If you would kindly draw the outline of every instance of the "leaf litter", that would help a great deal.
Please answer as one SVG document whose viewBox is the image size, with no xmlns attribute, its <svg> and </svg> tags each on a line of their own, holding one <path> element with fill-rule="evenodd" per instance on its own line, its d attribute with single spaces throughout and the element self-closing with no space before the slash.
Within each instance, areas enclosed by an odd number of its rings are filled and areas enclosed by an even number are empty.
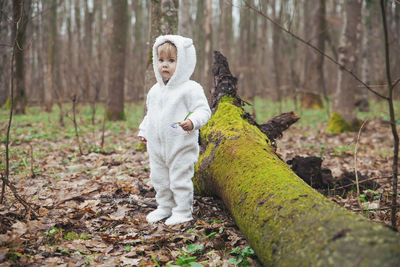
<svg viewBox="0 0 400 267">
<path fill-rule="evenodd" d="M 22 265 L 45 266 L 157 266 L 200 263 L 204 266 L 232 266 L 236 265 L 259 266 L 257 261 L 247 256 L 248 244 L 219 199 L 195 196 L 194 207 L 194 220 L 188 223 L 171 227 L 165 226 L 163 222 L 152 224 L 146 222 L 145 217 L 155 206 L 154 199 L 155 193 L 149 181 L 148 155 L 137 149 L 138 140 L 135 131 L 125 129 L 122 125 L 117 136 L 113 131 L 106 130 L 106 148 L 80 156 L 74 139 L 61 136 L 52 140 L 34 139 L 24 141 L 28 134 L 20 134 L 11 145 L 11 180 L 16 186 L 22 196 L 36 207 L 40 217 L 36 219 L 25 219 L 21 217 L 23 208 L 7 191 L 5 204 L 0 205 L 0 266 Z M 324 123 L 314 127 L 294 125 L 285 132 L 282 139 L 278 140 L 278 154 L 286 161 L 296 156 L 318 156 L 323 158 L 323 167 L 331 170 L 334 177 L 339 177 L 345 172 L 354 172 L 354 151 L 357 133 L 347 133 L 332 135 L 324 133 Z M 390 206 L 390 185 L 392 145 L 390 130 L 386 122 L 377 119 L 369 122 L 364 128 L 359 141 L 357 170 L 363 175 L 380 183 L 381 187 L 363 193 L 363 208 Z M 351 191 L 345 195 L 337 195 L 334 191 L 326 196 L 338 204 L 356 212 L 359 208 L 356 194 Z M 372 220 L 390 225 L 390 210 L 373 210 L 362 214 Z M 28 167 L 30 160 L 30 144 L 33 148 L 36 175 L 33 179 Z M 86 134 L 84 138 L 87 150 L 90 144 L 96 144 L 100 137 Z"/>
<path fill-rule="evenodd" d="M 163 223 L 147 224 L 145 217 L 155 207 L 154 192 L 149 179 L 148 154 L 135 148 L 139 141 L 134 130 L 115 135 L 111 132 L 106 130 L 106 136 L 112 139 L 113 146 L 97 152 L 91 152 L 81 156 L 73 139 L 60 137 L 53 140 L 33 139 L 29 142 L 12 142 L 11 165 L 24 159 L 30 164 L 29 144 L 33 146 L 35 168 L 39 172 L 33 179 L 30 174 L 30 168 L 17 167 L 11 170 L 10 179 L 19 190 L 19 194 L 35 207 L 40 218 L 26 219 L 21 216 L 23 208 L 13 197 L 10 192 L 6 190 L 6 202 L 0 206 L 0 266 L 22 266 L 26 265 L 41 266 L 145 266 L 185 265 L 202 266 L 231 266 L 236 257 L 229 253 L 235 249 L 245 250 L 248 244 L 220 200 L 208 197 L 194 197 L 194 220 L 185 224 L 169 227 Z M 261 266 L 251 256 L 243 266 Z M 85 143 L 96 144 L 95 136 L 84 135 Z"/>
</svg>

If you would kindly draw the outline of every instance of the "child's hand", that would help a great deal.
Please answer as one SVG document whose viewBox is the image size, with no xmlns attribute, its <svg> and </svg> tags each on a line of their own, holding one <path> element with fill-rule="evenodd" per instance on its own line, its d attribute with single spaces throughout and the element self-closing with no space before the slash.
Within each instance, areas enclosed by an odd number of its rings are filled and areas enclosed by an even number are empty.
<svg viewBox="0 0 400 267">
<path fill-rule="evenodd" d="M 139 136 L 140 141 L 145 145 L 147 144 L 147 142 L 146 138 L 145 138 L 141 136 Z"/>
<path fill-rule="evenodd" d="M 187 131 L 191 131 L 193 128 L 193 124 L 191 120 L 189 119 L 187 119 L 183 121 L 179 124 L 180 128 L 181 126 L 183 130 Z"/>
</svg>

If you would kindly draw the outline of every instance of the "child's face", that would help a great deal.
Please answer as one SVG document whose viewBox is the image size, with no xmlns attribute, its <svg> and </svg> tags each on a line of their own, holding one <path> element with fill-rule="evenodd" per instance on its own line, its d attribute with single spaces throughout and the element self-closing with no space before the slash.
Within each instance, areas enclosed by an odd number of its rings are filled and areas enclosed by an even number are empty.
<svg viewBox="0 0 400 267">
<path fill-rule="evenodd" d="M 171 78 L 174 73 L 176 68 L 177 58 L 176 53 L 167 53 L 161 50 L 163 48 L 159 47 L 158 50 L 158 70 L 164 82 L 166 82 Z"/>
</svg>

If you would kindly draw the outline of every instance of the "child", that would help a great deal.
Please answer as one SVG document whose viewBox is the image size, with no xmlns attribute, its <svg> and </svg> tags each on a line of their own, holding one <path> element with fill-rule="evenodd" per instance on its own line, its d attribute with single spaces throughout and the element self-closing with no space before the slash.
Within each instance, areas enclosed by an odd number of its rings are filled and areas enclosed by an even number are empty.
<svg viewBox="0 0 400 267">
<path fill-rule="evenodd" d="M 153 47 L 153 66 L 157 82 L 148 93 L 146 102 L 147 108 L 147 113 L 139 128 L 138 136 L 147 147 L 150 161 L 150 178 L 156 192 L 157 209 L 148 214 L 146 218 L 149 223 L 156 222 L 168 217 L 165 225 L 173 225 L 182 223 L 192 220 L 193 192 L 193 184 L 191 180 L 194 173 L 194 165 L 198 158 L 199 153 L 198 138 L 198 130 L 209 121 L 211 113 L 208 103 L 201 85 L 189 79 L 195 69 L 196 59 L 195 49 L 191 39 L 176 35 L 166 35 L 157 37 Z"/>
</svg>

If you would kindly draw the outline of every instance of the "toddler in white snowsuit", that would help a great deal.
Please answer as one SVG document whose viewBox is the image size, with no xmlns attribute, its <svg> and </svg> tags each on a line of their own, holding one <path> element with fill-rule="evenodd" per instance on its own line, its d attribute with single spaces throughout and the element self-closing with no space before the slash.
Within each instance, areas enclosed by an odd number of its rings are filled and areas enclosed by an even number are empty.
<svg viewBox="0 0 400 267">
<path fill-rule="evenodd" d="M 191 39 L 176 35 L 164 35 L 157 38 L 153 47 L 153 66 L 157 82 L 148 92 L 146 101 L 147 113 L 139 127 L 140 131 L 138 135 L 143 143 L 147 144 L 150 162 L 150 178 L 156 192 L 157 209 L 148 214 L 146 218 L 148 222 L 153 223 L 169 217 L 165 223 L 169 225 L 178 224 L 192 220 L 193 192 L 192 178 L 194 173 L 194 165 L 198 158 L 199 153 L 198 136 L 200 128 L 205 125 L 210 118 L 211 112 L 208 103 L 201 85 L 189 79 L 195 69 L 196 59 L 195 49 Z"/>
</svg>

